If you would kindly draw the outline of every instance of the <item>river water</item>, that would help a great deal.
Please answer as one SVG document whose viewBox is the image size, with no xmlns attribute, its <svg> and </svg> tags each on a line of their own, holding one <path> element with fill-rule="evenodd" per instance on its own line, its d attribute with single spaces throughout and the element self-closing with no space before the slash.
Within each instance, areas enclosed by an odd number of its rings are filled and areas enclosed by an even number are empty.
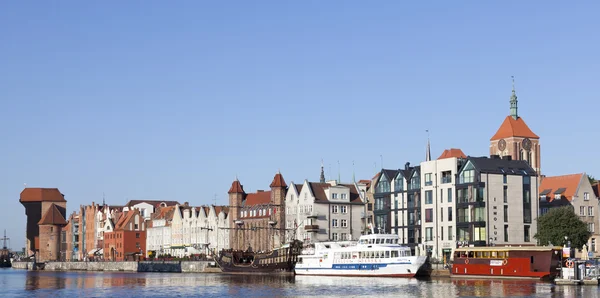
<svg viewBox="0 0 600 298">
<path fill-rule="evenodd" d="M 369 296 L 374 297 L 430 297 L 435 298 L 464 297 L 579 297 L 594 298 L 599 297 L 599 288 L 595 286 L 556 286 L 549 283 L 519 280 L 498 280 L 452 279 L 448 278 L 425 280 L 394 278 L 317 277 L 305 276 L 229 275 L 225 274 L 159 273 L 62 272 L 44 272 L 9 269 L 2 269 L 0 273 L 0 297 L 120 297 L 124 298 L 137 297 L 336 297 L 342 296 L 349 297 Z"/>
</svg>

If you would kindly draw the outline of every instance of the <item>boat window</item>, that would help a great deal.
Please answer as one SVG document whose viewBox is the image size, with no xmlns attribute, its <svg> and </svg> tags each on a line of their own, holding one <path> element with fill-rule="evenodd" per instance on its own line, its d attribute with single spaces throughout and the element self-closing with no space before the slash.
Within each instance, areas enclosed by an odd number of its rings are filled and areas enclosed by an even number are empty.
<svg viewBox="0 0 600 298">
<path fill-rule="evenodd" d="M 505 253 L 503 251 L 499 251 L 501 252 L 498 252 L 498 258 L 504 258 Z"/>
<path fill-rule="evenodd" d="M 474 252 L 472 251 L 468 251 L 467 254 L 468 258 L 474 258 Z"/>
<path fill-rule="evenodd" d="M 385 251 L 385 258 L 390 258 L 390 251 Z"/>
<path fill-rule="evenodd" d="M 475 258 L 481 258 L 482 256 L 482 252 L 475 252 Z"/>
<path fill-rule="evenodd" d="M 509 258 L 509 252 L 507 252 L 509 251 L 505 252 L 505 258 Z"/>
<path fill-rule="evenodd" d="M 492 251 L 491 254 L 491 258 L 497 258 L 498 252 L 494 251 Z"/>
<path fill-rule="evenodd" d="M 483 258 L 489 258 L 490 254 L 488 251 L 484 251 L 483 254 Z"/>
<path fill-rule="evenodd" d="M 394 258 L 398 257 L 398 251 L 392 251 L 391 253 L 391 257 Z"/>
</svg>

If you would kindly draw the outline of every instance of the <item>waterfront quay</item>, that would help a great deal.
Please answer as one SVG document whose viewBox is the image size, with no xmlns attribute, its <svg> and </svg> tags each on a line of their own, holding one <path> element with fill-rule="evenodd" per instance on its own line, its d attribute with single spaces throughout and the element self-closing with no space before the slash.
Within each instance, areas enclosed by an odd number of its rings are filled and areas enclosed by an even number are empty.
<svg viewBox="0 0 600 298">
<path fill-rule="evenodd" d="M 214 262 L 206 261 L 150 261 L 128 262 L 48 262 L 41 264 L 37 264 L 33 262 L 13 262 L 11 266 L 15 269 L 21 269 L 39 271 L 99 271 L 144 272 L 159 272 L 182 273 L 202 273 L 215 272 L 215 268 L 219 272 L 218 268 L 213 267 Z"/>
</svg>

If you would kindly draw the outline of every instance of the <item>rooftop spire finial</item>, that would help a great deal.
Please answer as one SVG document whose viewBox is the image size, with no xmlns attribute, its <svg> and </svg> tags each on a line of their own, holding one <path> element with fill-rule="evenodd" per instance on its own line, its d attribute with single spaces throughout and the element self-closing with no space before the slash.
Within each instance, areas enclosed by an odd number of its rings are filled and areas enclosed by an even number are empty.
<svg viewBox="0 0 600 298">
<path fill-rule="evenodd" d="M 323 158 L 321 161 L 321 166 L 320 179 L 320 183 L 324 183 L 326 182 L 325 179 L 324 169 Z"/>
<path fill-rule="evenodd" d="M 426 156 L 426 161 L 431 161 L 431 157 L 430 144 L 429 131 L 427 128 L 426 133 L 427 131 L 427 139 Z"/>
<path fill-rule="evenodd" d="M 353 183 L 357 182 L 356 181 L 355 176 L 355 164 L 353 159 L 352 164 L 353 171 L 352 178 Z"/>
<path fill-rule="evenodd" d="M 511 114 L 510 114 L 515 120 L 518 119 L 518 103 L 515 89 L 514 76 L 511 76 L 512 80 L 512 93 L 510 99 L 510 108 Z"/>
</svg>

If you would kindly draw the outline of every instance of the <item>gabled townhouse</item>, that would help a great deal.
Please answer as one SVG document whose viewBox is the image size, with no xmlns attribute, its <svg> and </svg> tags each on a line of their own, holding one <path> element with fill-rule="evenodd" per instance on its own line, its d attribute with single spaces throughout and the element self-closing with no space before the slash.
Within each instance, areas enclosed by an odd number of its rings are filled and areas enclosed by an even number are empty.
<svg viewBox="0 0 600 298">
<path fill-rule="evenodd" d="M 406 163 L 404 169 L 393 170 L 391 169 L 382 169 L 373 182 L 374 187 L 372 187 L 374 204 L 373 209 L 374 223 L 373 227 L 376 233 L 393 233 L 398 235 L 401 242 L 410 247 L 412 252 L 415 254 L 422 237 L 421 223 L 421 173 L 420 166 L 411 167 L 410 163 Z"/>
<path fill-rule="evenodd" d="M 284 244 L 287 231 L 285 227 L 286 220 L 285 205 L 285 198 L 288 187 L 281 173 L 278 172 L 274 177 L 270 185 L 270 191 L 259 190 L 254 193 L 246 193 L 242 185 L 238 179 L 234 180 L 228 192 L 229 198 L 229 213 L 227 217 L 229 221 L 230 232 L 229 237 L 229 244 L 231 248 L 244 250 L 251 249 L 255 251 L 269 251 Z"/>
<path fill-rule="evenodd" d="M 303 184 L 291 184 L 285 199 L 286 228 L 289 232 L 286 240 L 298 239 L 306 243 L 326 241 L 334 241 L 357 240 L 365 229 L 366 210 L 365 203 L 367 185 L 358 183 L 348 184 L 341 184 L 336 181 L 320 182 L 309 182 L 305 180 Z"/>
<path fill-rule="evenodd" d="M 521 245 L 535 245 L 537 241 L 533 237 L 537 230 L 538 202 L 537 198 L 539 179 L 535 170 L 525 160 L 512 160 L 511 156 L 503 156 L 493 155 L 489 157 L 467 157 L 466 161 L 459 171 L 456 186 L 456 237 L 458 246 Z"/>
<path fill-rule="evenodd" d="M 421 186 L 421 196 L 423 199 L 421 211 L 422 216 L 420 219 L 422 224 L 424 237 L 422 240 L 424 247 L 424 251 L 434 258 L 447 263 L 452 257 L 453 251 L 456 246 L 455 238 L 456 218 L 455 200 L 454 199 L 456 191 L 456 179 L 458 171 L 465 161 L 467 157 L 460 148 L 445 149 L 438 159 L 425 161 L 420 164 L 422 185 Z"/>
<path fill-rule="evenodd" d="M 542 177 L 539 189 L 539 201 L 540 215 L 546 214 L 550 208 L 565 206 L 569 206 L 573 208 L 574 213 L 588 226 L 588 229 L 592 234 L 587 243 L 589 253 L 594 257 L 600 256 L 598 246 L 600 239 L 599 224 L 599 211 L 598 198 L 595 192 L 594 188 L 590 182 L 586 173 L 578 173 L 569 175 Z M 580 257 L 581 251 L 577 251 L 575 256 Z M 562 245 L 565 243 L 555 243 L 555 245 Z M 546 245 L 544 242 L 540 245 Z"/>
<path fill-rule="evenodd" d="M 109 219 L 111 223 L 106 225 L 109 229 L 104 232 L 104 258 L 111 261 L 138 260 L 146 254 L 146 229 L 145 222 L 138 209 L 135 209 L 123 212 L 116 223 Z"/>
<path fill-rule="evenodd" d="M 169 255 L 177 257 L 186 257 L 202 255 L 211 255 L 219 250 L 229 248 L 229 224 L 227 218 L 228 207 L 219 206 L 213 206 L 191 207 L 187 204 L 182 206 L 178 205 L 159 208 L 152 217 L 148 225 L 148 256 L 155 257 L 153 256 Z"/>
<path fill-rule="evenodd" d="M 174 206 L 180 204 L 179 202 L 175 201 L 148 200 L 131 200 L 123 207 L 123 211 L 128 211 L 134 209 L 140 210 L 140 214 L 145 220 L 149 220 L 157 208 L 165 207 L 170 206 Z"/>
</svg>

